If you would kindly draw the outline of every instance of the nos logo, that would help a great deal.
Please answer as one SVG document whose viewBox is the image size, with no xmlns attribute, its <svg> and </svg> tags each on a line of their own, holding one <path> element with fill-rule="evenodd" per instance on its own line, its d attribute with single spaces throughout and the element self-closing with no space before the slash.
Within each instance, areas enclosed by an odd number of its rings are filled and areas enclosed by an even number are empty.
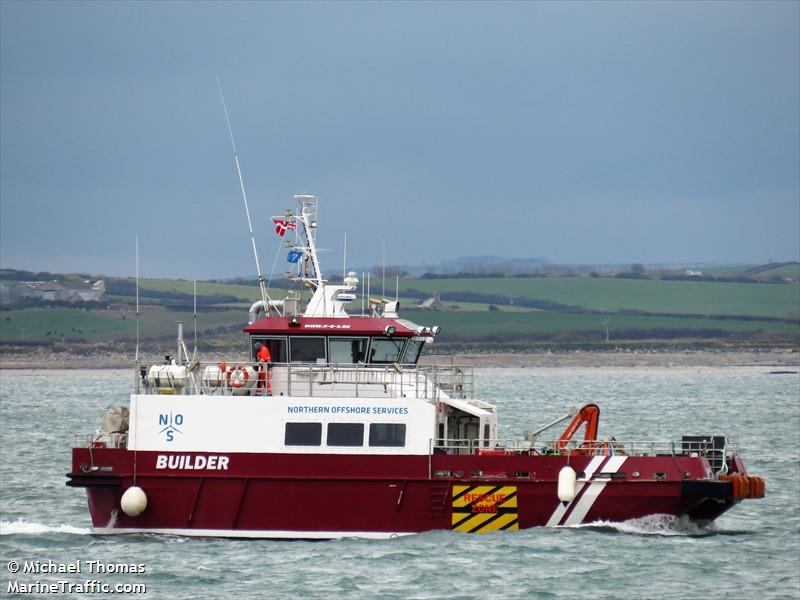
<svg viewBox="0 0 800 600">
<path fill-rule="evenodd" d="M 179 413 L 174 415 L 171 411 L 169 414 L 160 414 L 158 421 L 160 427 L 163 426 L 159 434 L 165 434 L 165 438 L 167 442 L 172 442 L 176 433 L 183 433 L 177 426 L 182 426 L 184 419 L 183 415 Z"/>
</svg>

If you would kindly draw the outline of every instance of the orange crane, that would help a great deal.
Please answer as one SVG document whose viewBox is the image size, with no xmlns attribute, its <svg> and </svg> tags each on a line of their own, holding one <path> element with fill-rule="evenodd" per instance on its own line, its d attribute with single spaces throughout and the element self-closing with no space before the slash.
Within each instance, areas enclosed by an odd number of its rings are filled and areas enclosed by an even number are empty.
<svg viewBox="0 0 800 600">
<path fill-rule="evenodd" d="M 555 446 L 556 451 L 560 452 L 564 452 L 572 438 L 582 425 L 586 425 L 584 436 L 584 441 L 581 451 L 591 451 L 597 438 L 600 410 L 598 406 L 594 404 L 587 404 L 581 408 L 561 435 Z"/>
</svg>

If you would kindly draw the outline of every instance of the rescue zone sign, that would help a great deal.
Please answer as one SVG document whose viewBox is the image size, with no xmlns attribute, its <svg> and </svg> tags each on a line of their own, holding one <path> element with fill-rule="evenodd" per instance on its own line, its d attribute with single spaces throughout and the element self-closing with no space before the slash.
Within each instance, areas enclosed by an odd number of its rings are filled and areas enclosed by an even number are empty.
<svg viewBox="0 0 800 600">
<path fill-rule="evenodd" d="M 451 529 L 471 533 L 482 533 L 500 530 L 517 530 L 519 526 L 517 508 L 517 486 L 467 485 L 453 485 L 452 492 L 452 520 Z"/>
</svg>

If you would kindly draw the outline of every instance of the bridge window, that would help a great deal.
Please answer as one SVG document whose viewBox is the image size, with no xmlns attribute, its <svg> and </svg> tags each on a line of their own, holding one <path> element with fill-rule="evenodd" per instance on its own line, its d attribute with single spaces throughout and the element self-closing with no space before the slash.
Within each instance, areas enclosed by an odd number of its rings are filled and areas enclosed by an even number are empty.
<svg viewBox="0 0 800 600">
<path fill-rule="evenodd" d="M 402 339 L 389 339 L 373 338 L 370 351 L 370 358 L 369 362 L 375 364 L 390 364 L 399 362 L 399 357 L 405 341 Z"/>
<path fill-rule="evenodd" d="M 375 447 L 401 447 L 405 446 L 406 429 L 406 424 L 393 424 L 371 423 L 369 433 L 369 445 Z"/>
<path fill-rule="evenodd" d="M 364 423 L 329 423 L 327 431 L 327 446 L 335 446 L 358 447 L 363 446 L 364 436 Z"/>
<path fill-rule="evenodd" d="M 322 423 L 302 422 L 286 423 L 285 434 L 285 446 L 321 446 L 321 441 Z"/>
<path fill-rule="evenodd" d="M 421 350 L 424 344 L 424 340 L 414 339 L 410 339 L 403 354 L 402 363 L 407 364 L 416 364 L 418 360 Z"/>
<path fill-rule="evenodd" d="M 331 363 L 342 364 L 353 364 L 366 361 L 367 346 L 369 341 L 367 337 L 359 338 L 335 338 L 331 337 L 328 342 L 329 346 L 329 359 Z"/>
<path fill-rule="evenodd" d="M 291 362 L 309 362 L 316 363 L 320 358 L 324 362 L 326 357 L 325 352 L 325 338 L 313 336 L 293 336 L 289 338 L 290 344 Z"/>
</svg>

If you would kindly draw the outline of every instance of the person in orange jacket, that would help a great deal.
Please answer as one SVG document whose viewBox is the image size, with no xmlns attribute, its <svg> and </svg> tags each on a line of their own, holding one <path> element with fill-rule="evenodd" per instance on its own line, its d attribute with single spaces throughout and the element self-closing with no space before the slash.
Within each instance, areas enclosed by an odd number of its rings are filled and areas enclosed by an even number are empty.
<svg viewBox="0 0 800 600">
<path fill-rule="evenodd" d="M 272 361 L 270 352 L 267 346 L 258 341 L 255 345 L 256 357 L 257 361 L 259 364 L 259 371 L 257 389 L 262 389 L 266 388 L 266 395 L 272 396 L 271 377 Z M 264 392 L 256 392 L 260 394 Z"/>
</svg>

